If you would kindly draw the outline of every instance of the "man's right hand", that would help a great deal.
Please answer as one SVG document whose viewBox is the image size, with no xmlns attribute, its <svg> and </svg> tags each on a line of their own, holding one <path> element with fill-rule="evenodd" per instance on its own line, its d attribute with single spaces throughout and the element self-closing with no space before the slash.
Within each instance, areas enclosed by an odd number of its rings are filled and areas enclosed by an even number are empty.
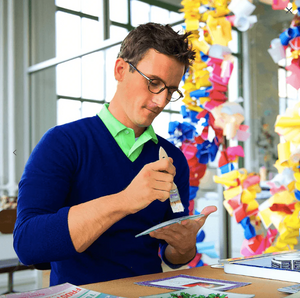
<svg viewBox="0 0 300 298">
<path fill-rule="evenodd" d="M 70 234 L 74 247 L 77 252 L 83 252 L 110 227 L 115 223 L 124 217 L 129 214 L 135 213 L 149 205 L 153 201 L 157 199 L 161 201 L 165 201 L 169 198 L 170 192 L 175 174 L 175 169 L 172 158 L 164 159 L 145 165 L 135 178 L 131 182 L 126 189 L 118 193 L 98 198 L 81 204 L 72 206 L 69 211 L 68 218 L 68 222 Z"/>
<path fill-rule="evenodd" d="M 162 159 L 152 163 L 145 165 L 142 169 L 123 192 L 127 205 L 130 209 L 129 213 L 135 213 L 142 209 L 146 207 L 153 201 L 157 199 L 163 202 L 169 198 L 173 183 L 173 180 L 176 173 L 172 158 Z"/>
</svg>

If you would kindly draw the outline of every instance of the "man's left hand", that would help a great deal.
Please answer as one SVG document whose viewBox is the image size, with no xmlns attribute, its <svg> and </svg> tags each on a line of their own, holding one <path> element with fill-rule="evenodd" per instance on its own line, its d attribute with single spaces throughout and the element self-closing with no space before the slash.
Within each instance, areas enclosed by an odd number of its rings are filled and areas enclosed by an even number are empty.
<svg viewBox="0 0 300 298">
<path fill-rule="evenodd" d="M 196 252 L 195 248 L 196 246 L 196 238 L 197 234 L 200 229 L 204 224 L 208 215 L 216 211 L 218 209 L 214 206 L 208 206 L 202 210 L 201 214 L 204 214 L 205 216 L 198 219 L 192 220 L 185 220 L 180 223 L 173 224 L 152 232 L 149 235 L 154 238 L 165 240 L 169 245 L 173 255 L 176 254 L 178 255 L 178 260 L 181 259 L 182 263 L 190 261 L 188 260 L 190 259 L 184 260 L 186 254 L 190 255 L 186 256 L 191 259 Z M 193 256 L 190 256 L 192 251 Z"/>
</svg>

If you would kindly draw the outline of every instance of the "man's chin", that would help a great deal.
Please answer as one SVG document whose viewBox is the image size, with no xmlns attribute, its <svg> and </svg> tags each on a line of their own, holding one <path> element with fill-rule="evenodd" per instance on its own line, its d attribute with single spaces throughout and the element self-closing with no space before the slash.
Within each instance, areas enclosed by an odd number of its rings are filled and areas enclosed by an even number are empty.
<svg viewBox="0 0 300 298">
<path fill-rule="evenodd" d="M 150 126 L 153 122 L 154 118 L 152 121 L 146 121 L 138 124 L 138 126 L 142 128 L 146 128 Z"/>
<path fill-rule="evenodd" d="M 139 121 L 138 126 L 141 127 L 146 128 L 152 124 L 155 118 L 156 117 L 150 118 L 149 117 L 143 121 Z"/>
</svg>

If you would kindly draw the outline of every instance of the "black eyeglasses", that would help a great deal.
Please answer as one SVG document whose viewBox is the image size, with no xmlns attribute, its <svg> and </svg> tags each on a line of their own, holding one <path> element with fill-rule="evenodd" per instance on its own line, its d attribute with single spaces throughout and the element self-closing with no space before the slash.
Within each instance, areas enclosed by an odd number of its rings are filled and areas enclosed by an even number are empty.
<svg viewBox="0 0 300 298">
<path fill-rule="evenodd" d="M 168 93 L 167 100 L 173 102 L 178 100 L 183 97 L 183 95 L 181 91 L 176 88 L 172 87 L 168 87 L 162 80 L 158 79 L 151 79 L 149 78 L 135 67 L 130 62 L 126 61 L 130 66 L 146 79 L 147 79 L 148 83 L 148 89 L 151 93 L 158 94 L 165 90 L 166 88 L 168 91 Z"/>
</svg>

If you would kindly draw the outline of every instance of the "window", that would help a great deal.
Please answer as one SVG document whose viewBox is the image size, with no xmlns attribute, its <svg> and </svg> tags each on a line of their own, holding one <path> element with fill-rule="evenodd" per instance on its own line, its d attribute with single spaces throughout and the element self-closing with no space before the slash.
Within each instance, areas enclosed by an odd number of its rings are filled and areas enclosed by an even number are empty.
<svg viewBox="0 0 300 298">
<path fill-rule="evenodd" d="M 279 114 L 282 115 L 284 114 L 287 108 L 292 108 L 300 99 L 300 89 L 296 90 L 292 85 L 286 83 L 286 78 L 290 76 L 291 72 L 286 70 L 285 67 L 289 65 L 291 65 L 292 59 L 293 58 L 285 58 L 287 59 L 283 59 L 277 64 L 279 65 L 278 72 L 278 85 L 279 107 Z M 291 52 L 289 46 L 286 51 L 286 57 L 290 57 L 291 56 Z"/>
<path fill-rule="evenodd" d="M 151 1 L 125 0 L 106 0 L 109 14 L 109 21 L 106 25 L 101 20 L 106 19 L 101 16 L 100 1 L 95 1 L 78 0 L 74 1 L 62 0 L 56 0 L 56 51 L 57 57 L 66 57 L 89 51 L 95 51 L 69 61 L 58 64 L 56 68 L 57 110 L 58 125 L 64 123 L 90 115 L 96 115 L 103 104 L 111 101 L 116 89 L 116 81 L 113 73 L 115 60 L 120 47 L 120 43 L 130 30 L 139 25 L 150 21 L 164 24 L 171 23 L 175 31 L 183 31 L 182 26 L 184 19 L 184 13 L 178 13 L 178 7 L 166 4 L 162 7 L 152 5 Z M 182 120 L 180 112 L 182 100 L 168 104 L 165 109 L 155 120 L 153 124 L 156 133 L 168 139 L 168 125 L 170 121 Z M 235 66 L 229 86 L 229 98 L 234 101 L 238 96 L 238 64 L 238 34 L 235 30 L 229 46 L 235 55 Z M 110 40 L 120 42 L 102 50 L 96 50 L 104 39 L 105 31 L 109 32 Z M 89 112 L 84 111 L 87 103 L 89 103 Z M 91 105 L 94 101 L 95 105 Z"/>
<path fill-rule="evenodd" d="M 58 124 L 61 124 L 79 119 L 83 117 L 95 115 L 104 100 L 104 51 L 97 51 L 78 58 L 58 64 L 56 68 L 57 115 Z M 78 0 L 74 1 L 60 0 L 56 0 L 55 4 L 57 8 L 55 19 L 56 25 L 56 57 L 69 57 L 84 52 L 91 51 L 98 48 L 103 40 L 103 28 L 104 24 L 100 21 L 102 1 L 94 0 Z M 97 102 L 94 105 L 91 101 Z"/>
<path fill-rule="evenodd" d="M 101 22 L 101 10 L 99 6 L 102 1 L 95 1 L 78 0 L 74 1 L 62 0 L 56 0 L 56 57 L 66 57 L 87 51 L 96 51 L 72 60 L 58 64 L 56 68 L 57 113 L 58 125 L 79 119 L 83 117 L 96 115 L 103 104 L 111 100 L 116 90 L 116 81 L 113 73 L 115 61 L 120 47 L 120 43 L 131 29 L 143 23 L 151 21 L 165 24 L 170 23 L 174 24 L 173 28 L 177 31 L 182 31 L 183 13 L 178 13 L 178 8 L 171 5 L 163 7 L 152 5 L 146 1 L 128 0 L 108 0 L 109 10 L 109 28 L 103 28 L 108 25 Z M 170 103 L 153 124 L 156 133 L 164 137 L 169 137 L 168 130 L 168 122 L 182 119 L 180 115 L 180 108 L 183 102 L 179 101 L 174 103 Z M 104 39 L 105 29 L 109 32 L 110 40 L 120 41 L 118 45 L 113 45 L 104 50 L 96 50 Z"/>
</svg>

